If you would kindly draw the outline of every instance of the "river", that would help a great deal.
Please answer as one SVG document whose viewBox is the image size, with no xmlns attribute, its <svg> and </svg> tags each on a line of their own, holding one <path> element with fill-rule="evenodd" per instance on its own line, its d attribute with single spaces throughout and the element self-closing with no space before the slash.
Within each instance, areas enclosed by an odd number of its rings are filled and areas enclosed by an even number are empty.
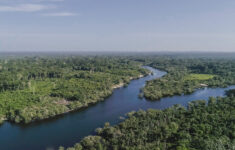
<svg viewBox="0 0 235 150">
<path fill-rule="evenodd" d="M 0 127 L 0 150 L 52 150 L 56 149 L 61 145 L 66 147 L 71 146 L 80 140 L 84 137 L 88 135 L 94 134 L 94 130 L 99 127 L 103 127 L 105 122 L 110 122 L 111 125 L 117 124 L 121 121 L 120 116 L 125 117 L 125 114 L 131 111 L 141 109 L 145 110 L 149 108 L 164 109 L 169 107 L 175 104 L 180 104 L 187 107 L 187 103 L 193 100 L 203 99 L 207 100 L 211 96 L 224 96 L 225 90 L 231 89 L 235 88 L 235 86 L 231 86 L 226 88 L 208 88 L 200 89 L 193 93 L 189 95 L 185 95 L 162 98 L 161 100 L 152 102 L 144 99 L 139 99 L 138 96 L 140 89 L 144 86 L 146 81 L 161 77 L 167 73 L 150 67 L 145 67 L 153 72 L 153 74 L 136 80 L 131 81 L 129 85 L 126 87 L 119 88 L 114 90 L 113 94 L 104 101 L 96 104 L 86 109 L 79 111 L 70 113 L 51 119 L 26 125 L 19 125 L 6 122 Z"/>
</svg>

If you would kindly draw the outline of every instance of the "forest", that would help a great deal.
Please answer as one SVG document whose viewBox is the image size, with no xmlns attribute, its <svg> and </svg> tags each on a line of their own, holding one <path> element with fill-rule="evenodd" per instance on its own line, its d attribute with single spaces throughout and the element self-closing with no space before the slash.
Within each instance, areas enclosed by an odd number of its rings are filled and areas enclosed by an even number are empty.
<svg viewBox="0 0 235 150">
<path fill-rule="evenodd" d="M 172 150 L 200 150 L 233 149 L 235 144 L 235 122 L 234 118 L 235 110 L 235 93 L 234 89 L 226 92 L 227 97 L 211 97 L 208 101 L 200 100 L 190 102 L 186 108 L 180 105 L 174 105 L 173 107 L 163 110 L 150 109 L 146 111 L 141 110 L 136 112 L 134 111 L 127 114 L 128 118 L 119 124 L 111 127 L 107 121 L 103 128 L 97 128 L 95 135 L 86 137 L 72 147 L 67 148 L 59 147 L 59 150 L 125 150 L 161 150 L 165 149 Z M 149 100 L 157 100 L 163 97 L 184 94 L 189 94 L 199 88 L 208 87 L 224 87 L 235 84 L 235 63 L 234 59 L 184 58 L 179 57 L 177 58 L 158 56 L 139 56 L 130 58 L 130 59 L 167 72 L 165 76 L 159 79 L 148 81 L 145 87 L 141 90 L 146 98 Z"/>
<path fill-rule="evenodd" d="M 168 73 L 164 77 L 147 82 L 146 86 L 142 90 L 144 96 L 149 100 L 158 100 L 163 97 L 173 96 L 174 95 L 189 94 L 193 92 L 197 89 L 205 87 L 225 87 L 229 85 L 235 85 L 235 63 L 234 59 L 221 59 L 223 58 L 218 59 L 198 58 L 181 58 L 161 57 L 157 57 L 153 58 L 151 57 L 146 59 L 142 59 L 142 63 L 143 62 L 152 67 L 166 71 Z"/>
<path fill-rule="evenodd" d="M 29 123 L 36 120 L 40 120 L 82 108 L 87 107 L 91 104 L 104 100 L 104 98 L 112 94 L 113 89 L 129 83 L 131 79 L 138 78 L 149 73 L 148 70 L 142 68 L 140 63 L 123 57 L 95 56 L 59 56 L 55 57 L 43 56 L 44 57 L 34 56 L 36 57 L 2 58 L 0 60 L 0 124 L 5 120 L 17 123 Z"/>
<path fill-rule="evenodd" d="M 165 76 L 161 78 L 152 80 L 147 82 L 145 87 L 141 91 L 147 100 L 159 100 L 161 97 L 185 94 L 189 94 L 199 88 L 210 87 L 224 87 L 235 84 L 235 63 L 234 59 L 212 58 L 192 58 L 164 56 L 134 56 L 43 56 L 11 58 L 0 58 L 0 124 L 7 120 L 16 123 L 27 123 L 52 117 L 72 111 L 78 110 L 103 100 L 107 97 L 111 95 L 114 89 L 128 84 L 132 79 L 136 79 L 151 73 L 142 67 L 146 65 L 168 72 Z M 211 97 L 208 102 L 204 100 L 193 101 L 189 103 L 187 108 L 180 105 L 176 105 L 170 108 L 163 110 L 158 110 L 150 109 L 146 111 L 141 110 L 136 112 L 134 111 L 127 114 L 127 119 L 115 126 L 105 123 L 104 127 L 96 129 L 96 134 L 86 137 L 72 147 L 66 149 L 69 150 L 138 150 L 151 149 L 160 150 L 164 149 L 173 150 L 203 150 L 226 149 L 232 149 L 235 144 L 235 96 L 235 89 L 226 92 L 227 97 Z M 58 150 L 63 150 L 67 148 L 61 146 Z"/>
<path fill-rule="evenodd" d="M 227 59 L 219 58 L 215 59 L 209 58 L 192 58 L 164 56 L 137 56 L 56 56 L 58 57 L 46 56 L 42 57 L 38 56 L 29 56 L 16 58 L 12 57 L 0 59 L 0 123 L 6 120 L 18 123 L 28 123 L 36 120 L 40 120 L 83 108 L 103 100 L 108 96 L 112 94 L 113 89 L 128 84 L 131 79 L 139 78 L 142 75 L 146 75 L 150 72 L 140 66 L 146 65 L 166 71 L 168 73 L 162 78 L 148 81 L 145 87 L 141 90 L 144 96 L 149 100 L 158 100 L 163 97 L 176 95 L 187 94 L 191 93 L 197 89 L 205 86 L 214 87 L 224 87 L 235 84 L 235 63 L 234 59 Z"/>
<path fill-rule="evenodd" d="M 235 143 L 235 108 L 235 91 L 231 90 L 227 92 L 227 97 L 216 97 L 218 98 L 211 97 L 208 102 L 201 100 L 190 102 L 187 108 L 177 105 L 164 110 L 158 110 L 150 109 L 146 111 L 141 110 L 136 112 L 132 112 L 128 113 L 128 119 L 115 126 L 111 126 L 107 123 L 101 128 L 96 129 L 96 136 L 86 136 L 81 142 L 74 145 L 74 147 L 67 148 L 67 150 L 141 150 L 162 150 L 166 149 L 171 150 L 217 150 L 234 149 Z M 64 150 L 64 147 L 59 147 L 59 150 Z"/>
</svg>

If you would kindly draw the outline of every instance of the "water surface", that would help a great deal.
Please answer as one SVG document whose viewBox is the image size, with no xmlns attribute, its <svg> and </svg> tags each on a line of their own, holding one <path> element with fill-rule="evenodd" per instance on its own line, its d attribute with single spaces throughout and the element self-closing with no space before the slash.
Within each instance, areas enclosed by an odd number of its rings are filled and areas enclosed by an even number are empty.
<svg viewBox="0 0 235 150">
<path fill-rule="evenodd" d="M 224 96 L 225 90 L 235 88 L 235 86 L 231 86 L 227 88 L 216 88 L 212 89 L 208 88 L 198 90 L 190 95 L 186 95 L 163 98 L 159 101 L 153 102 L 138 98 L 139 90 L 144 86 L 146 81 L 151 80 L 155 78 L 159 78 L 166 74 L 166 73 L 159 70 L 148 67 L 154 74 L 140 79 L 131 81 L 128 87 L 116 89 L 111 96 L 104 101 L 90 107 L 81 111 L 71 113 L 52 119 L 41 122 L 34 123 L 27 125 L 20 125 L 12 124 L 7 122 L 0 126 L 0 150 L 34 150 L 57 149 L 61 145 L 66 147 L 71 146 L 80 140 L 87 135 L 94 134 L 94 130 L 99 127 L 103 127 L 104 123 L 109 121 L 111 125 L 118 124 L 121 120 L 119 118 L 129 112 L 133 110 L 137 110 L 141 109 L 145 110 L 149 108 L 164 109 L 171 106 L 175 104 L 181 104 L 187 106 L 187 102 L 194 100 L 203 99 L 207 100 L 211 96 Z"/>
</svg>

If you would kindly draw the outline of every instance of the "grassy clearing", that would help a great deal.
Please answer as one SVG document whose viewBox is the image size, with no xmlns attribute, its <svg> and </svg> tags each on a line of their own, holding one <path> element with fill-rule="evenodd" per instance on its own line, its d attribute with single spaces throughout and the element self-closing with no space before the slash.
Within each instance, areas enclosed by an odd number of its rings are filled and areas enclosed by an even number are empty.
<svg viewBox="0 0 235 150">
<path fill-rule="evenodd" d="M 207 74 L 190 74 L 184 78 L 186 79 L 184 80 L 207 80 L 211 79 L 215 77 L 215 75 Z"/>
</svg>

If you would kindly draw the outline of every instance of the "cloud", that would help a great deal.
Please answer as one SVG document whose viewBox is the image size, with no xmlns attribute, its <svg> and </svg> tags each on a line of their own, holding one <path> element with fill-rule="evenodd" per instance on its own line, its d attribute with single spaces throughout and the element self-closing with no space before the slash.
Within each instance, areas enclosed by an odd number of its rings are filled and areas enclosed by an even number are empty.
<svg viewBox="0 0 235 150">
<path fill-rule="evenodd" d="M 59 17 L 63 17 L 72 16 L 76 16 L 80 14 L 68 12 L 58 12 L 56 13 L 51 13 L 41 14 L 44 16 Z"/>
<path fill-rule="evenodd" d="M 0 12 L 35 12 L 47 9 L 55 8 L 55 6 L 48 5 L 34 4 L 20 4 L 22 5 L 8 6 L 1 6 L 0 4 Z"/>
</svg>

